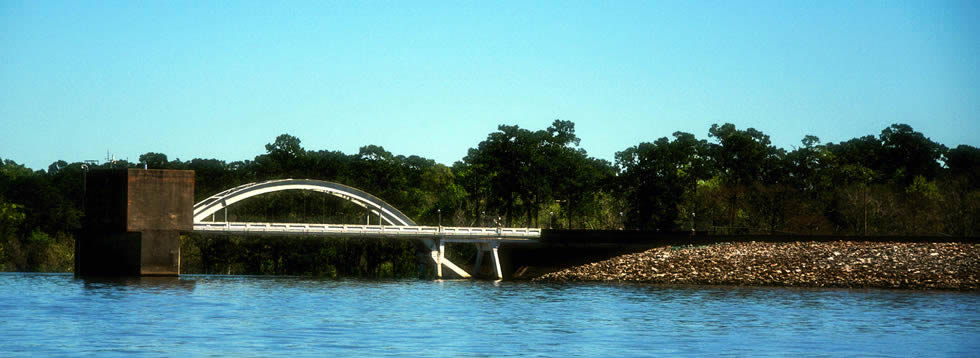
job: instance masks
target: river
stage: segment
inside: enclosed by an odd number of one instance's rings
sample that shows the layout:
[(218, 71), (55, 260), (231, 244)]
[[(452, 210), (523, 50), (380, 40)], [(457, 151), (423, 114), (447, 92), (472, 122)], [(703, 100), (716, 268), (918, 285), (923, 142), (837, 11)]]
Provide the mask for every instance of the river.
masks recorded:
[(0, 273), (0, 355), (5, 356), (397, 356), (495, 356), (598, 357), (621, 356), (705, 355), (904, 356), (980, 356), (980, 292), (960, 292), (720, 287), (677, 287), (607, 284), (542, 284), (517, 282), (396, 280), (332, 280), (300, 277), (194, 276), (116, 280), (79, 279), (67, 274)]

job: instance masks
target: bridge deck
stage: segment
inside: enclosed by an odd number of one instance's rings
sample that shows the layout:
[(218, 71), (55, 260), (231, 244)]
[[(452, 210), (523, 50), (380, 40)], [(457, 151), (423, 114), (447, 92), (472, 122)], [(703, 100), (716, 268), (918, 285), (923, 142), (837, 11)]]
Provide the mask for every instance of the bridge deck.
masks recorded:
[(541, 229), (535, 228), (460, 227), (367, 225), (310, 224), (300, 223), (268, 223), (246, 222), (198, 222), (194, 224), (194, 232), (222, 234), (247, 235), (272, 235), (362, 237), (407, 238), (437, 238), (447, 242), (486, 242), (490, 241), (511, 242), (535, 242), (541, 237)]

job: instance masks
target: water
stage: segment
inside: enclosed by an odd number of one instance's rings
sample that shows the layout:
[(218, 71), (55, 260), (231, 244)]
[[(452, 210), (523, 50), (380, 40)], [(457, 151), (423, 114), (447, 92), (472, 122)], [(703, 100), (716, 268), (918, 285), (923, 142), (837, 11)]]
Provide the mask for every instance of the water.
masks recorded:
[(193, 276), (104, 281), (75, 278), (66, 274), (0, 274), (0, 356), (212, 356), (501, 356), (598, 357), (619, 356), (708, 355), (903, 356), (980, 356), (980, 293), (717, 287), (674, 287), (604, 284), (536, 284), (515, 282), (326, 280), (291, 277)]

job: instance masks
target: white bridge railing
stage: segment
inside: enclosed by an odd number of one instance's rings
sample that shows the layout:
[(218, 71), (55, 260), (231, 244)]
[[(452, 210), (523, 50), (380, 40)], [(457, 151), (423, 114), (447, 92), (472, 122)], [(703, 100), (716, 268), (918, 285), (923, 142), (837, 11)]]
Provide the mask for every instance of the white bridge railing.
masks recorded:
[(203, 232), (248, 235), (326, 235), (368, 237), (436, 238), (440, 238), (450, 242), (482, 241), (487, 240), (518, 241), (525, 241), (538, 239), (541, 235), (541, 229), (535, 228), (460, 227), (418, 226), (362, 225), (283, 223), (235, 222), (199, 222), (194, 224), (194, 231)]

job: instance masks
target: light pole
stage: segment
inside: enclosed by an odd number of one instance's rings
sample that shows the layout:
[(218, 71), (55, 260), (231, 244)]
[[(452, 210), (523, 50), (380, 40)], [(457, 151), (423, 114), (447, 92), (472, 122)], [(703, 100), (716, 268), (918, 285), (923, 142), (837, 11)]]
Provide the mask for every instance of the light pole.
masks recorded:
[(624, 213), (625, 212), (620, 211), (619, 213), (620, 219), (620, 223), (621, 225), (620, 230), (625, 230)]
[(439, 224), (440, 228), (442, 226), (441, 223), (441, 208), (437, 209), (437, 210), (439, 218)]
[(83, 172), (83, 189), (82, 206), (83, 214), (86, 209), (87, 191), (87, 172), (89, 171), (89, 167), (88, 164), (83, 164), (81, 165), (81, 169)]
[[(83, 172), (83, 188), (82, 205), (83, 215), (86, 211), (87, 191), (87, 172), (89, 171), (89, 167), (87, 163), (81, 165), (81, 169)], [(76, 256), (74, 260), (73, 265), (74, 272), (79, 272), (78, 261), (78, 256), (80, 245), (80, 240), (74, 240), (74, 248)]]

